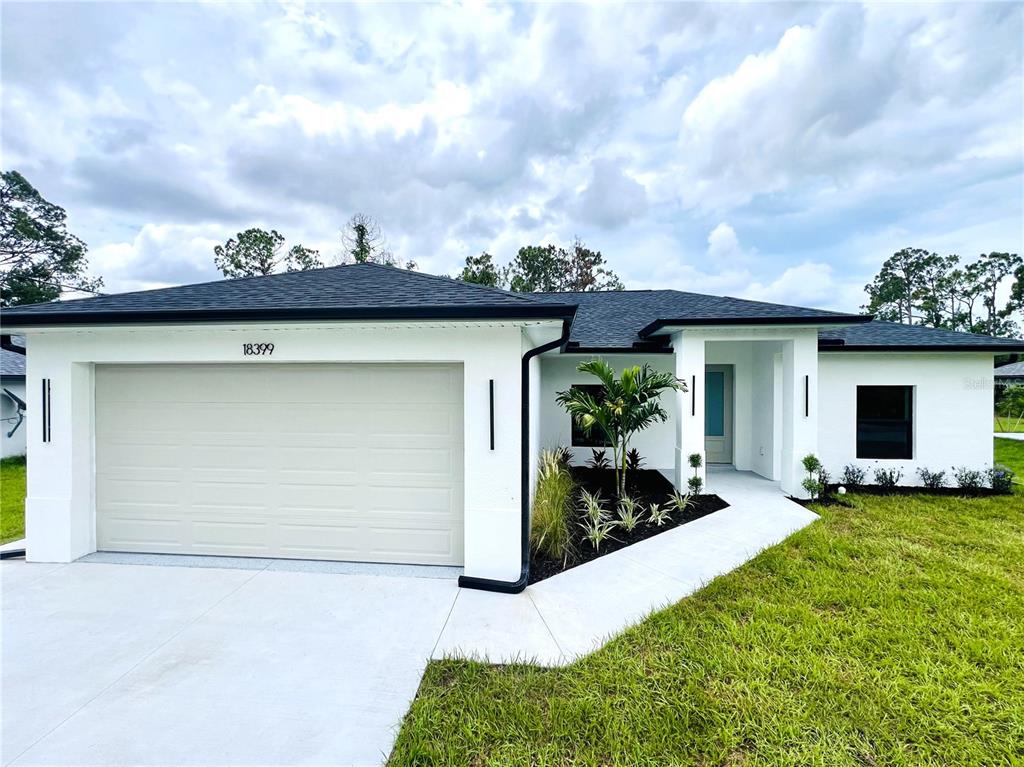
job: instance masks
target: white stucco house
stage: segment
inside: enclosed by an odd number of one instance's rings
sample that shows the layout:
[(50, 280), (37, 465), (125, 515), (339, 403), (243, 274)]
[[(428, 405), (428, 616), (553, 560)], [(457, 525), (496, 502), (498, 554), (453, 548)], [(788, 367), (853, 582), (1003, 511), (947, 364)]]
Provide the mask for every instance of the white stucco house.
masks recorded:
[(574, 371), (580, 361), (599, 354), (617, 367), (645, 363), (676, 373), (689, 390), (669, 395), (670, 421), (647, 430), (635, 442), (650, 468), (661, 469), (685, 486), (689, 453), (777, 480), (783, 492), (800, 496), (801, 457), (814, 451), (834, 473), (849, 463), (898, 467), (912, 483), (916, 467), (987, 466), (991, 463), (993, 354), (1024, 350), (1024, 342), (876, 322), (870, 317), (667, 290), (522, 295), (395, 268), (364, 264), (21, 307), (3, 312), (0, 325), (28, 338), (27, 403), (33, 418), (28, 434), (27, 556), (29, 560), (65, 562), (99, 550), (327, 559), (464, 566), (461, 585), (511, 591), (524, 588), (531, 474), (540, 448), (568, 444), (582, 461), (592, 449), (555, 402), (556, 391), (593, 382)]
[(20, 456), (25, 455), (26, 449), (27, 418), (26, 409), (25, 358), (24, 337), (14, 336), (0, 345), (0, 457)]

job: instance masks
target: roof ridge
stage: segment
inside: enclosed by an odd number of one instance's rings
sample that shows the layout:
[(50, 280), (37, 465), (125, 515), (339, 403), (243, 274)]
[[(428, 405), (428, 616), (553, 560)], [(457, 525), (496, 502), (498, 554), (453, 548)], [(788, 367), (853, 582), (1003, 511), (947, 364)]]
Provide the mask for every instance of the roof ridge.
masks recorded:
[(529, 299), (518, 293), (495, 287), (465, 281), (445, 275), (440, 275), (408, 269), (403, 269), (392, 265), (369, 262), (365, 262), (361, 265), (367, 265), (387, 269), (392, 269), (432, 280), (438, 280), (486, 292), (496, 293), (505, 297), (520, 299), (532, 304), (540, 303), (533, 299)]

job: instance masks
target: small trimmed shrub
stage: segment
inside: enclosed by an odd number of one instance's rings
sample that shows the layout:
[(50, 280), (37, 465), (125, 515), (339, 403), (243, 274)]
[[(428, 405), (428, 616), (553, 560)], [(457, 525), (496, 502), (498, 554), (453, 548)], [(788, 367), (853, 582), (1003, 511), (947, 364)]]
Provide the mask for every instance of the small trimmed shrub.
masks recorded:
[(565, 561), (569, 554), (570, 543), (569, 524), (575, 485), (567, 468), (560, 460), (557, 451), (543, 451), (541, 455), (537, 483), (535, 488), (530, 530), (530, 542), (533, 550), (552, 559)]
[(668, 505), (660, 505), (657, 503), (651, 503), (648, 510), (648, 523), (657, 527), (663, 526), (671, 519), (670, 514), (670, 510)]
[(844, 468), (839, 481), (844, 485), (857, 486), (864, 485), (866, 478), (866, 470), (853, 464), (847, 464)]
[(1013, 484), (1015, 473), (1006, 466), (997, 464), (988, 470), (989, 485), (994, 492), (1001, 494), (1011, 494), (1013, 491)]
[(644, 460), (636, 448), (632, 448), (627, 453), (627, 471), (632, 472), (638, 471), (644, 466)]
[(604, 502), (599, 492), (597, 493), (591, 493), (585, 489), (581, 491), (578, 504), (578, 509), (580, 513), (584, 518), (593, 522), (605, 521), (608, 517), (608, 513), (604, 506)]
[(607, 456), (606, 450), (602, 449), (593, 449), (591, 459), (587, 462), (587, 466), (594, 469), (609, 469), (613, 467)]
[(609, 540), (617, 540), (611, 535), (616, 526), (615, 522), (605, 519), (595, 520), (586, 516), (580, 524), (584, 531), (584, 537), (593, 547), (595, 551), (599, 551), (602, 543)]
[(696, 495), (700, 494), (703, 488), (703, 480), (699, 475), (699, 470), (703, 464), (703, 459), (701, 454), (697, 453), (693, 453), (688, 456), (688, 465), (692, 468), (694, 473), (692, 477), (688, 479), (687, 483), (691, 493)]
[(876, 468), (874, 471), (874, 482), (881, 488), (887, 490), (891, 490), (897, 487), (903, 475), (899, 469), (890, 469)]
[(682, 494), (677, 491), (674, 491), (671, 497), (671, 503), (679, 513), (684, 513), (695, 504), (691, 494)]
[(825, 484), (820, 477), (823, 470), (821, 462), (814, 454), (807, 454), (801, 461), (807, 476), (800, 484), (812, 500), (818, 498), (823, 492), (825, 488)]
[(639, 525), (642, 520), (641, 513), (641, 506), (632, 498), (626, 496), (621, 499), (617, 510), (618, 516), (618, 524), (627, 532), (632, 532)]
[(976, 491), (982, 489), (985, 485), (986, 476), (984, 472), (964, 467), (954, 467), (953, 474), (958, 488), (963, 490)]
[(931, 489), (939, 489), (945, 487), (946, 483), (946, 475), (945, 471), (932, 471), (926, 468), (918, 468), (917, 473), (924, 487)]

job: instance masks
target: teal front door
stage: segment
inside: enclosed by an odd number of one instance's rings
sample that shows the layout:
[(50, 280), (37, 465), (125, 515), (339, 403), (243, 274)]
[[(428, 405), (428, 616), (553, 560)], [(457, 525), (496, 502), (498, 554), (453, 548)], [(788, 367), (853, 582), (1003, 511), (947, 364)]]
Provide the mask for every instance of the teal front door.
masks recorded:
[(705, 448), (707, 464), (731, 464), (733, 460), (732, 419), (733, 409), (733, 370), (731, 365), (707, 365), (705, 373)]

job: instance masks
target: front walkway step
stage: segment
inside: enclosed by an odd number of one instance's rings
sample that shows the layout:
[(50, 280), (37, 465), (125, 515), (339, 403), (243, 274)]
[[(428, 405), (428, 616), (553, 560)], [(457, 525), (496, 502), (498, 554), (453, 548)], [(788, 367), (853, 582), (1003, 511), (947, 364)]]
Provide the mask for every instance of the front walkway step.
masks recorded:
[(716, 577), (730, 571), (817, 519), (816, 514), (783, 496), (777, 484), (745, 472), (717, 471), (709, 473), (709, 487), (731, 505), (727, 508), (582, 565), (528, 587), (524, 593), (514, 596), (462, 590), (434, 652), (434, 657), (472, 657), (501, 663), (529, 660), (548, 666), (564, 665), (603, 646), (612, 637), (650, 614), (691, 594)]

